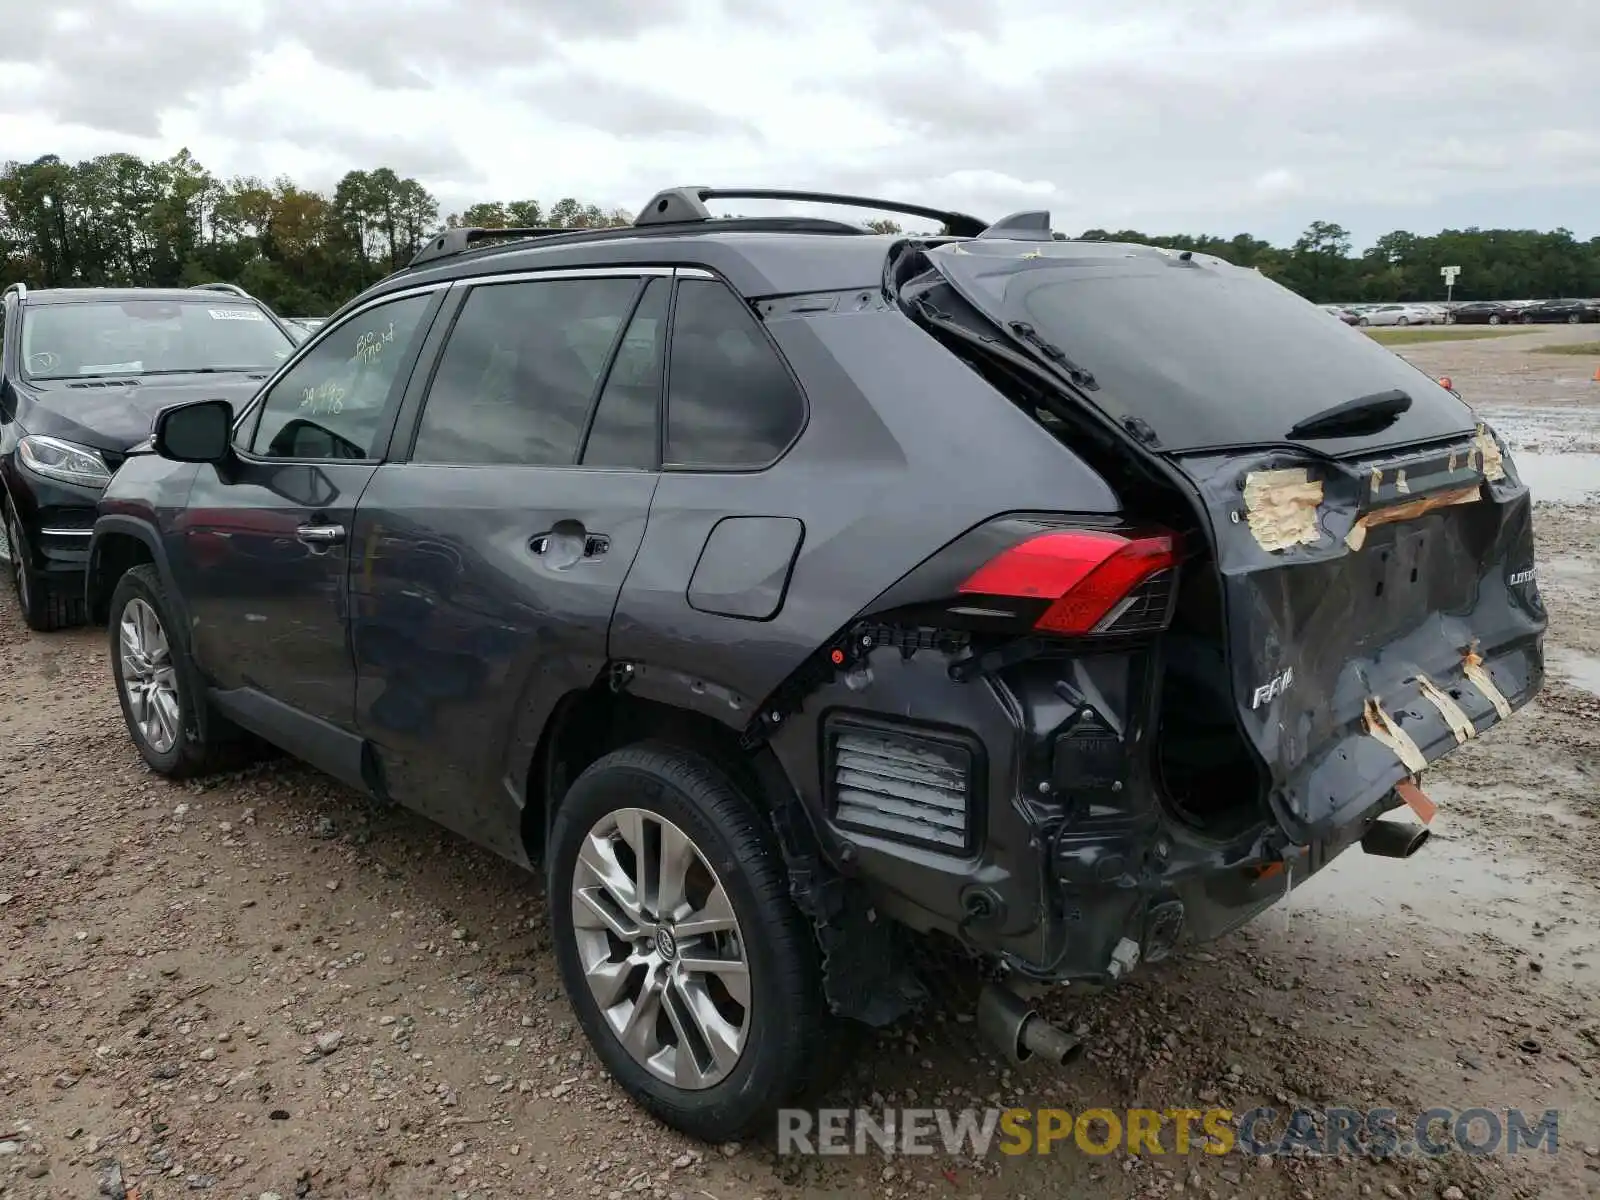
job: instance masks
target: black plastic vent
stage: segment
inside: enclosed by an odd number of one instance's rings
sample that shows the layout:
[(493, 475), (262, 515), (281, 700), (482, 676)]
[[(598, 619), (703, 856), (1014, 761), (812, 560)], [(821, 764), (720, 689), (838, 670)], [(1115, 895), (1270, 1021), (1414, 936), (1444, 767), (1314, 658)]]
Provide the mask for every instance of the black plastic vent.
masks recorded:
[(95, 378), (90, 380), (83, 380), (68, 382), (67, 387), (71, 389), (118, 389), (139, 385), (139, 380), (131, 379)]
[(952, 854), (967, 855), (974, 848), (977, 807), (975, 785), (977, 754), (966, 740), (939, 730), (924, 730), (835, 716), (826, 725), (828, 809), (838, 827), (904, 843), (928, 847)]
[(1160, 631), (1166, 628), (1170, 620), (1177, 595), (1175, 570), (1164, 570), (1152, 575), (1131, 593), (1101, 621), (1095, 632), (1102, 633), (1128, 634)]

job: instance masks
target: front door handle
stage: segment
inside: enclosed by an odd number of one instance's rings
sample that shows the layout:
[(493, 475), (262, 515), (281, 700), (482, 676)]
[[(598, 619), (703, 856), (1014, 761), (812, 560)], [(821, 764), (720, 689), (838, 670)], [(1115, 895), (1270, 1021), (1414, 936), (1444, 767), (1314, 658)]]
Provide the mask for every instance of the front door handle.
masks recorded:
[(344, 543), (346, 535), (345, 527), (337, 524), (301, 525), (297, 530), (297, 537), (303, 543), (313, 547), (324, 547)]

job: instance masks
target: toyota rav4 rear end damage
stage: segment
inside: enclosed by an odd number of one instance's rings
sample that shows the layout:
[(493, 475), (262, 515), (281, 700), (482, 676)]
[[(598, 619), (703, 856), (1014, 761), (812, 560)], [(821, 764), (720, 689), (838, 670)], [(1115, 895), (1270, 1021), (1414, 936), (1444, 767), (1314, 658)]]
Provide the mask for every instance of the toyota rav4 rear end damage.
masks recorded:
[[(1534, 581), (1530, 499), (1502, 445), (1449, 390), (1268, 279), (1217, 260), (1138, 246), (980, 239), (900, 247), (885, 276), (895, 304), (1113, 486), (1123, 504), (1120, 513), (1008, 512), (965, 532), (888, 589), (827, 650), (836, 669), (773, 741), (797, 780), (816, 779), (813, 802), (847, 841), (877, 906), (915, 927), (949, 935), (1027, 979), (1105, 984), (1166, 955), (1181, 938), (1210, 939), (1244, 922), (1357, 842), (1385, 856), (1409, 855), (1426, 833), (1383, 821), (1428, 764), (1503, 719), (1540, 688), (1545, 615)], [(1006, 471), (1006, 462), (973, 445), (971, 472)], [(819, 748), (824, 762), (814, 775), (802, 765)]]

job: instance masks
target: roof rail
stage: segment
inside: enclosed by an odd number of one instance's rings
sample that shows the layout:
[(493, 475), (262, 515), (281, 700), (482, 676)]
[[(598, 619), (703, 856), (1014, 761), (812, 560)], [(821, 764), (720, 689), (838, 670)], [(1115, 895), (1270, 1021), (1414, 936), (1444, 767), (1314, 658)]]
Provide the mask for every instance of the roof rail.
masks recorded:
[(203, 290), (219, 292), (235, 295), (247, 299), (253, 299), (248, 292), (238, 285), (226, 282), (212, 282), (196, 285), (192, 285), (189, 290)]
[(987, 223), (971, 215), (889, 200), (851, 195), (795, 190), (767, 189), (719, 188), (685, 186), (663, 190), (650, 200), (634, 221), (635, 227), (706, 221), (714, 218), (703, 202), (709, 199), (750, 199), (788, 201), (870, 209), (920, 217), (938, 221), (952, 234), (959, 236), (977, 236), (987, 228)]
[(15, 292), (19, 301), (25, 301), (28, 293), (27, 285), (19, 280), (9, 285), (0, 294), (0, 299)]
[(445, 231), (424, 245), (407, 265), (411, 269), (427, 262), (460, 254), (479, 242), (500, 238), (532, 238), (576, 232), (572, 229), (553, 227), (511, 227), (497, 228), (475, 227), (457, 227)]

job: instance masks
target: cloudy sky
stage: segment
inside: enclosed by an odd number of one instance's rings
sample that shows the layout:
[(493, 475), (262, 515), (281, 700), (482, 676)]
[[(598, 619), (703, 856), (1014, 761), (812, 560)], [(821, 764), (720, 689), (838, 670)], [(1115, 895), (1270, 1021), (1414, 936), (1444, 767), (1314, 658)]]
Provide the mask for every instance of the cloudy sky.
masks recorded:
[(90, 0), (0, 0), (0, 159), (75, 158), (116, 150), (162, 157), (185, 145), (220, 175), (285, 175), (322, 187), (350, 168), (386, 165), (421, 179), (449, 210), (482, 198), (563, 197), (637, 210), (656, 188), (681, 183), (818, 188), (893, 196), (992, 216), (1022, 207), (1050, 207), (1057, 227), (1254, 233), (1285, 243), (1314, 218), (1342, 222), (1363, 245), (1385, 230), (1471, 225), (1558, 226), (1600, 235), (1600, 0), (855, 0)]

